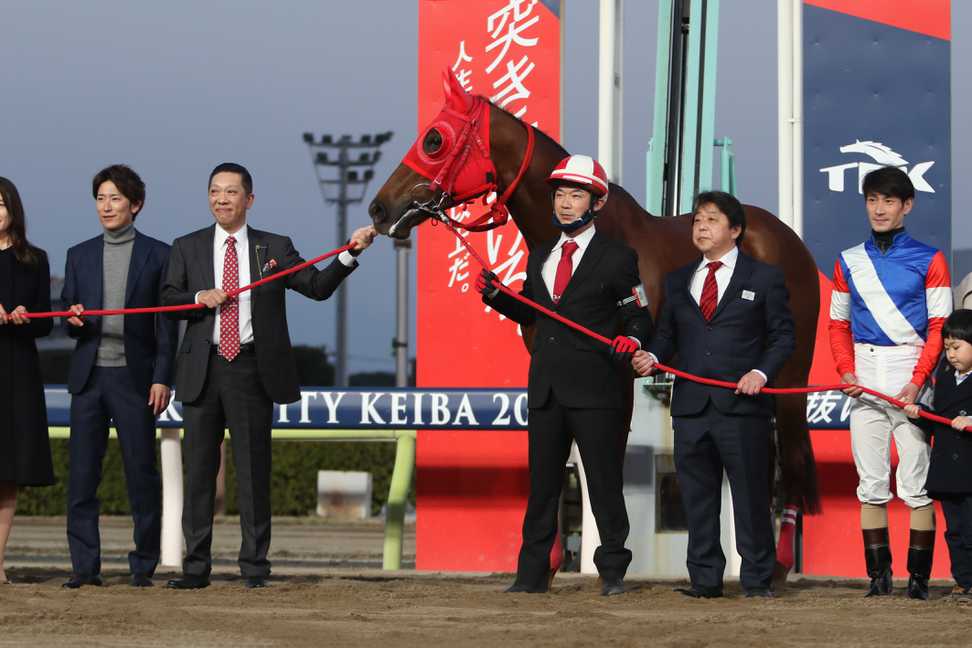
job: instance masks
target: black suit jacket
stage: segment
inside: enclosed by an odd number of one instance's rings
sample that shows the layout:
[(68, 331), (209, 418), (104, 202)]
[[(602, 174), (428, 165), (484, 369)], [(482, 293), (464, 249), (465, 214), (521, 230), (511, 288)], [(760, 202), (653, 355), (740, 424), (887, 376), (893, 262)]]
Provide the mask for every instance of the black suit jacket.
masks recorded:
[[(126, 361), (135, 388), (147, 398), (150, 386), (155, 383), (171, 386), (174, 356), (178, 332), (177, 325), (162, 314), (149, 314), (124, 315), (124, 342)], [(169, 245), (136, 231), (126, 283), (125, 308), (158, 306), (169, 254)], [(104, 236), (97, 236), (70, 248), (67, 253), (64, 283), (61, 297), (65, 304), (82, 304), (88, 309), (103, 308), (103, 280)], [(67, 333), (78, 340), (71, 362), (68, 386), (70, 392), (76, 394), (83, 390), (95, 365), (102, 327), (102, 317), (84, 318), (84, 326), (76, 327), (64, 323)]]
[[(336, 259), (322, 272), (311, 266), (276, 281), (269, 282), (251, 290), (251, 310), (252, 326), (259, 378), (267, 394), (276, 403), (294, 402), (300, 398), (299, 384), (286, 317), (286, 288), (293, 289), (314, 300), (326, 300), (353, 269)], [(162, 291), (164, 305), (193, 304), (197, 292), (214, 288), (214, 246), (215, 225), (176, 239), (173, 243), (167, 276)], [(177, 396), (183, 403), (190, 403), (198, 398), (205, 382), (212, 345), (215, 310), (205, 309), (173, 312), (171, 316), (188, 320), (187, 330), (177, 356), (176, 378)], [(240, 278), (241, 285), (259, 280), (262, 276), (285, 270), (303, 262), (290, 238), (248, 227), (250, 279)], [(262, 270), (272, 259), (277, 265), (265, 274)]]
[[(677, 356), (676, 368), (704, 377), (735, 382), (752, 369), (758, 369), (767, 375), (770, 384), (795, 347), (794, 326), (788, 302), (788, 293), (782, 272), (778, 268), (760, 262), (740, 252), (729, 284), (710, 321), (705, 321), (698, 305), (690, 293), (690, 283), (702, 258), (669, 274), (665, 279), (664, 298), (655, 335), (648, 349), (663, 363), (668, 364), (672, 357)], [(771, 416), (773, 412), (773, 397), (764, 394), (754, 397), (734, 395), (733, 390), (707, 386), (677, 378), (671, 408), (671, 416), (689, 416), (701, 412), (710, 400), (724, 414)]]
[[(972, 433), (957, 431), (947, 425), (939, 424), (922, 418), (913, 421), (934, 438), (926, 487), (930, 497), (938, 499), (957, 494), (972, 494)], [(925, 403), (930, 403), (934, 413), (951, 419), (960, 416), (972, 416), (972, 378), (966, 378), (960, 385), (956, 385), (953, 368), (945, 361), (941, 361), (935, 375), (933, 393), (922, 398)]]
[[(548, 317), (502, 293), (498, 294), (484, 302), (523, 326), (536, 324), (531, 352), (528, 389), (529, 408), (543, 407), (552, 391), (558, 401), (568, 407), (583, 408), (621, 408), (626, 402), (625, 393), (631, 390), (631, 369), (612, 362), (609, 347)], [(598, 333), (611, 338), (619, 334), (636, 337), (644, 346), (651, 335), (652, 321), (649, 309), (632, 302), (619, 307), (618, 302), (632, 295), (632, 288), (640, 284), (636, 252), (622, 243), (596, 231), (558, 304), (554, 304), (541, 275), (542, 266), (559, 238), (537, 247), (529, 254), (526, 277), (521, 294)]]

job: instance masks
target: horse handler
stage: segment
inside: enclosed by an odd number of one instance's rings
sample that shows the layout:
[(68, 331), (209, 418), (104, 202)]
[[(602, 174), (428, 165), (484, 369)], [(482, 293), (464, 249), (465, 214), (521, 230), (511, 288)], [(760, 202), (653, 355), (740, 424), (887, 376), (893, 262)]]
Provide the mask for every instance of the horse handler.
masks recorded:
[(747, 597), (770, 597), (775, 558), (770, 508), (770, 437), (775, 406), (772, 397), (759, 392), (779, 371), (795, 348), (794, 326), (782, 270), (744, 255), (737, 246), (746, 232), (745, 212), (737, 199), (724, 192), (704, 192), (696, 198), (692, 229), (692, 240), (702, 257), (666, 276), (657, 332), (647, 350), (634, 354), (633, 367), (644, 376), (653, 372), (656, 364), (677, 356), (679, 369), (699, 376), (737, 383), (735, 394), (727, 389), (676, 379), (671, 407), (674, 431), (676, 472), (688, 523), (687, 565), (692, 587), (676, 590), (692, 598), (715, 598), (723, 596), (723, 578), (726, 561), (720, 542), (720, 512), (723, 471), (729, 476), (738, 551), (742, 559), (740, 580)]
[[(906, 173), (894, 167), (884, 167), (866, 174), (862, 188), (872, 235), (864, 242), (842, 252), (835, 265), (829, 327), (832, 353), (843, 383), (860, 384), (894, 395), (910, 405), (932, 372), (942, 349), (941, 328), (952, 307), (949, 270), (942, 252), (910, 237), (904, 230), (904, 219), (914, 205), (914, 186)], [(893, 436), (900, 458), (896, 476), (898, 495), (911, 510), (908, 564), (908, 597), (927, 601), (935, 533), (934, 507), (925, 487), (929, 464), (930, 447), (923, 432), (907, 418), (905, 412), (865, 394), (854, 403), (850, 412), (850, 429), (853, 454), (859, 477), (857, 495), (861, 505), (861, 522), (867, 572), (871, 582), (867, 596), (888, 595), (892, 590), (891, 558), (886, 504), (893, 498), (890, 489), (890, 443)], [(853, 397), (861, 396), (861, 389), (849, 388), (844, 392)]]
[(528, 257), (527, 274), (521, 294), (603, 335), (617, 335), (609, 352), (599, 343), (550, 318), (538, 317), (537, 312), (498, 290), (496, 276), (485, 268), (476, 283), (487, 305), (523, 326), (536, 324), (528, 382), (530, 492), (523, 526), (516, 581), (506, 592), (546, 593), (556, 570), (549, 560), (558, 527), (557, 516), (565, 466), (572, 439), (577, 443), (586, 472), (592, 508), (602, 543), (593, 556), (602, 580), (602, 596), (623, 594), (623, 579), (632, 556), (624, 545), (630, 528), (622, 492), (622, 466), (627, 434), (625, 427), (625, 392), (631, 392), (630, 357), (651, 335), (652, 321), (640, 281), (636, 253), (628, 246), (595, 230), (594, 215), (606, 204), (609, 188), (605, 170), (589, 156), (573, 155), (561, 161), (547, 179), (553, 189), (553, 223), (561, 232), (559, 237), (533, 249)]

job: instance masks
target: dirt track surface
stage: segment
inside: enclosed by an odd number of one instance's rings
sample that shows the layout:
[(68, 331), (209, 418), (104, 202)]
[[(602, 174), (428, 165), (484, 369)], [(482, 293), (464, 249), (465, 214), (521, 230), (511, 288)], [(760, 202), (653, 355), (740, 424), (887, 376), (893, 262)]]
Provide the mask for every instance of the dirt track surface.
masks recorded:
[(927, 604), (901, 597), (863, 600), (863, 583), (792, 582), (786, 592), (774, 600), (747, 600), (731, 587), (725, 600), (691, 600), (672, 591), (672, 584), (633, 582), (634, 591), (618, 597), (602, 598), (594, 578), (569, 575), (558, 578), (550, 595), (503, 594), (510, 576), (456, 577), (398, 572), (391, 576), (376, 571), (276, 577), (265, 590), (246, 590), (234, 575), (218, 575), (209, 589), (188, 592), (165, 589), (162, 575), (153, 589), (139, 590), (127, 586), (127, 575), (120, 571), (106, 572), (106, 587), (62, 590), (63, 572), (26, 568), (11, 571), (16, 585), (0, 586), (0, 645), (32, 646), (324, 646), (582, 646), (605, 645), (628, 646), (969, 646), (972, 635), (972, 606), (943, 598), (947, 589), (942, 582)]

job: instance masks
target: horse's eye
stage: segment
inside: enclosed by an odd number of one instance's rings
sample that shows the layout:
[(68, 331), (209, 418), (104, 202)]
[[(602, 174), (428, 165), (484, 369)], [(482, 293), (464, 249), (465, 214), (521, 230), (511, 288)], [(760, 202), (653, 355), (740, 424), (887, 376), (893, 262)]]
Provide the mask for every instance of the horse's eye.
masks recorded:
[(433, 128), (428, 131), (423, 140), (423, 151), (428, 155), (434, 155), (440, 151), (443, 142), (442, 137), (438, 130)]

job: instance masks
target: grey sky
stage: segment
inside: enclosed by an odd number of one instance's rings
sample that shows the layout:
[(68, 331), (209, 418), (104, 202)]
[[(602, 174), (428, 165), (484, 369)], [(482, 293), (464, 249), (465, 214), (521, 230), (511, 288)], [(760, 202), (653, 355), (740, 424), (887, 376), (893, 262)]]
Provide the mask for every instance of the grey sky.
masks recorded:
[[(206, 175), (215, 164), (228, 159), (245, 164), (254, 175), (256, 202), (250, 214), (251, 225), (292, 235), (299, 250), (309, 258), (336, 245), (334, 210), (322, 203), (301, 133), (307, 131), (359, 134), (391, 130), (395, 133), (374, 173), (379, 182), (389, 175), (416, 135), (417, 3), (412, 0), (295, 1), (273, 3), (248, 0), (171, 1), (167, 2), (4, 0), (0, 58), (0, 174), (12, 178), (23, 194), (32, 241), (48, 250), (54, 270), (60, 275), (68, 246), (100, 233), (88, 183), (103, 165), (120, 161), (132, 165), (148, 183), (147, 204), (136, 224), (143, 232), (166, 241), (211, 223), (206, 201)], [(738, 186), (745, 201), (776, 209), (776, 6), (767, 0), (722, 0), (716, 137), (731, 136), (736, 144)], [(657, 3), (628, 0), (625, 10), (625, 155), (623, 184), (639, 200), (644, 198), (644, 152), (651, 129)], [(379, 240), (350, 281), (350, 364), (352, 371), (393, 369), (390, 350), (394, 313), (394, 254), (388, 239)], [(564, 140), (572, 151), (596, 153), (596, 0), (568, 0)], [(292, 337), (300, 343), (333, 345), (333, 304), (317, 304), (292, 295), (288, 305)], [(972, 6), (953, 2), (953, 59), (964, 60), (972, 44), (962, 39), (961, 26), (972, 24)], [(954, 178), (966, 177), (969, 164), (960, 152), (972, 133), (960, 118), (953, 122)], [(953, 76), (953, 105), (962, 105), (972, 90), (968, 78)], [(972, 247), (972, 228), (953, 219), (955, 247)], [(363, 205), (349, 214), (352, 227), (368, 222)]]

